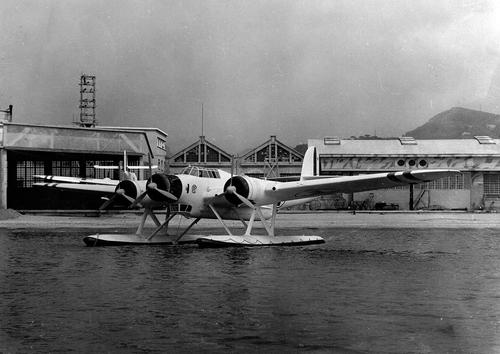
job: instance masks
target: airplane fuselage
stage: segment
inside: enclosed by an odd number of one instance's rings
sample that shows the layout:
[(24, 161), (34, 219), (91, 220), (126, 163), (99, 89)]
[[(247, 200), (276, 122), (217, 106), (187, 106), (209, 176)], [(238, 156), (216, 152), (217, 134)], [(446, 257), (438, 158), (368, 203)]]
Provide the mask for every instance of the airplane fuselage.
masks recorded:
[[(231, 178), (231, 174), (222, 170), (217, 170), (217, 177), (198, 176), (186, 174), (177, 175), (182, 185), (182, 191), (175, 203), (171, 204), (172, 210), (180, 211), (184, 211), (192, 217), (201, 218), (211, 218), (215, 220), (216, 216), (210, 207), (208, 201), (216, 197), (224, 194), (224, 188), (227, 181)], [(245, 205), (239, 206), (232, 205), (222, 196), (220, 202), (212, 205), (223, 219), (236, 220), (242, 219), (247, 220), (251, 217), (252, 210)], [(271, 208), (262, 210), (266, 219), (271, 217), (272, 213)]]

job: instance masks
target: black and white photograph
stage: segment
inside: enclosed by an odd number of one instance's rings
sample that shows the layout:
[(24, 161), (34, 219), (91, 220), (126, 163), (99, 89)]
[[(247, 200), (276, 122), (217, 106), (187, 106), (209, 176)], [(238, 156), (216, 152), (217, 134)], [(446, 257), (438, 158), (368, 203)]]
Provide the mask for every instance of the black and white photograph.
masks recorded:
[(500, 2), (491, 0), (0, 0), (0, 353), (500, 353)]

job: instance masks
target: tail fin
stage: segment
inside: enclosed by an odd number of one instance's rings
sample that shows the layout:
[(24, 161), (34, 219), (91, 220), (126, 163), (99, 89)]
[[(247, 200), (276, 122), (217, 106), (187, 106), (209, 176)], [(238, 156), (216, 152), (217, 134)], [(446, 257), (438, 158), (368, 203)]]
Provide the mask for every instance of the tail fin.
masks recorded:
[(317, 156), (316, 149), (313, 145), (307, 149), (307, 150), (304, 156), (302, 168), (301, 173), (301, 180), (309, 179), (307, 178), (317, 176)]

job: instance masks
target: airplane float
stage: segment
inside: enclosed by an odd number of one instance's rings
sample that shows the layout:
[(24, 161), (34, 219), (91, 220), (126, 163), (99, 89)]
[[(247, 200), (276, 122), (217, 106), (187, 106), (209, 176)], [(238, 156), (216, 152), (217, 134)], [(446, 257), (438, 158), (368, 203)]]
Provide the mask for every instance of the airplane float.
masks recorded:
[[(458, 170), (434, 169), (424, 169), (352, 176), (329, 177), (317, 176), (316, 171), (317, 158), (315, 147), (309, 147), (305, 155), (299, 181), (282, 182), (255, 178), (243, 175), (234, 175), (222, 170), (190, 166), (177, 175), (155, 173), (143, 185), (131, 180), (116, 182), (115, 193), (131, 201), (130, 207), (141, 205), (144, 209), (139, 226), (134, 234), (97, 234), (86, 236), (83, 240), (87, 246), (98, 246), (132, 244), (150, 245), (195, 242), (202, 247), (297, 245), (302, 245), (323, 243), (324, 239), (318, 236), (275, 236), (275, 225), (278, 209), (303, 203), (319, 196), (337, 193), (351, 193), (425, 182), (458, 174)], [(217, 219), (225, 230), (225, 235), (191, 235), (187, 232), (203, 218)], [(169, 234), (169, 223), (177, 215), (194, 220), (183, 230), (174, 234)], [(244, 226), (242, 235), (235, 235), (226, 224), (225, 220), (240, 220)], [(144, 225), (149, 216), (157, 226), (153, 231), (145, 232)], [(265, 230), (265, 235), (252, 234), (255, 225), (260, 220)], [(165, 222), (160, 222), (154, 211), (159, 209), (167, 209)], [(98, 185), (80, 184), (80, 189), (91, 190)]]

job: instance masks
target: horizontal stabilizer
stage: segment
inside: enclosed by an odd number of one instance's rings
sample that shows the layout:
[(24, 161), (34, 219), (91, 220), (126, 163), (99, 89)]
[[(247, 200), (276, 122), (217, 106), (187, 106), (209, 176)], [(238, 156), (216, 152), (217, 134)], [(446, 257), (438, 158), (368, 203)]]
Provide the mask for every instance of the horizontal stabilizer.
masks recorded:
[[(132, 170), (146, 170), (151, 168), (152, 169), (156, 169), (159, 167), (156, 165), (152, 165), (151, 167), (149, 166), (127, 166), (127, 169)], [(112, 165), (108, 166), (94, 165), (94, 169), (105, 169), (112, 170), (121, 169), (119, 168), (121, 167)]]
[(94, 165), (93, 168), (95, 169), (99, 169), (116, 170), (121, 168), (118, 166), (112, 165), (108, 166)]
[(156, 165), (152, 165), (151, 167), (149, 166), (127, 166), (128, 169), (142, 170), (146, 170), (151, 168), (152, 169), (156, 169), (159, 167)]

